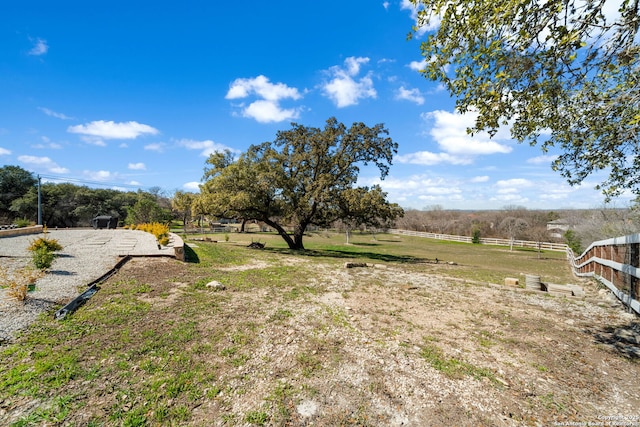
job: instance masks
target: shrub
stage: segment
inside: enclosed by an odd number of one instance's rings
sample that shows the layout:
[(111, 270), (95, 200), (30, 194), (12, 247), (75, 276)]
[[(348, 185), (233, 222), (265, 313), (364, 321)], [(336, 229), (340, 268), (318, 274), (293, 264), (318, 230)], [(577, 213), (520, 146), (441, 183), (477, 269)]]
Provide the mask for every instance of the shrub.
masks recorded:
[(169, 225), (159, 223), (146, 223), (137, 225), (135, 228), (142, 231), (148, 232), (154, 235), (158, 241), (159, 244), (166, 246), (169, 242)]
[(32, 261), (36, 268), (42, 270), (50, 268), (52, 264), (55, 257), (55, 253), (49, 250), (45, 247), (41, 247), (34, 250), (32, 256)]
[(573, 230), (567, 230), (564, 235), (565, 242), (569, 246), (576, 256), (582, 254), (583, 250), (581, 240)]
[(475, 244), (479, 244), (481, 243), (480, 239), (481, 235), (481, 233), (479, 229), (474, 229), (472, 233), (472, 243)]
[(28, 250), (34, 252), (40, 249), (45, 249), (50, 252), (53, 252), (62, 250), (62, 247), (56, 239), (49, 239), (42, 237), (31, 242), (31, 244), (28, 248)]
[(32, 225), (31, 221), (30, 221), (26, 219), (17, 219), (15, 222), (15, 223), (19, 229), (20, 228), (27, 227)]

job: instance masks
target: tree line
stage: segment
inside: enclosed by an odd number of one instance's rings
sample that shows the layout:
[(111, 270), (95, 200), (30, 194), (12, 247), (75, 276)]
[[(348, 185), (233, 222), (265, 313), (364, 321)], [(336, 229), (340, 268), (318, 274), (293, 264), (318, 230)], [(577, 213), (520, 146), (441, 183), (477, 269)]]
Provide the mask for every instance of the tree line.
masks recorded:
[[(141, 190), (128, 192), (112, 189), (99, 189), (68, 183), (44, 182), (40, 187), (42, 222), (49, 227), (68, 227), (89, 226), (92, 218), (98, 215), (107, 215), (117, 217), (122, 223), (133, 224), (149, 222), (169, 222), (174, 216), (171, 207), (171, 199), (163, 195), (159, 187), (152, 188), (148, 191)], [(36, 223), (38, 210), (38, 181), (34, 175), (18, 166), (9, 165), (0, 168), (0, 224), (9, 224), (18, 220), (25, 220)]]
[(605, 206), (588, 209), (532, 210), (522, 206), (507, 205), (499, 209), (474, 211), (448, 210), (439, 205), (428, 206), (421, 210), (406, 210), (404, 217), (398, 219), (395, 224), (396, 228), (433, 233), (486, 238), (493, 238), (566, 243), (578, 254), (591, 244), (596, 241), (640, 232), (640, 206), (637, 202), (626, 208), (616, 208)]

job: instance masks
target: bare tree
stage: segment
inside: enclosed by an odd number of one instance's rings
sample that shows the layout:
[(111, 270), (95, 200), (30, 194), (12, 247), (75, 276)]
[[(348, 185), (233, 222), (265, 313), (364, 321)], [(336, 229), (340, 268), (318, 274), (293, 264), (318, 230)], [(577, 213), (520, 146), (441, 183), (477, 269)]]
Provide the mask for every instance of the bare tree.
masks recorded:
[(513, 244), (515, 239), (522, 231), (528, 227), (528, 223), (524, 219), (511, 216), (507, 216), (509, 217), (504, 218), (500, 224), (499, 228), (505, 232), (510, 240), (510, 250), (513, 250)]

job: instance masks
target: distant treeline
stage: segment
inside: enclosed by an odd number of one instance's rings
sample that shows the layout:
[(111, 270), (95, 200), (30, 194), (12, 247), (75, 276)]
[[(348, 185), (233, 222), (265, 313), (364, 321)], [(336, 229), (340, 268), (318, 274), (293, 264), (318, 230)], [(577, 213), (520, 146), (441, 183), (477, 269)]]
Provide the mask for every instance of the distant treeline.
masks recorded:
[(395, 228), (435, 233), (467, 236), (567, 243), (577, 254), (594, 241), (640, 232), (640, 212), (637, 204), (626, 208), (612, 208), (606, 207), (576, 210), (569, 209), (553, 210), (530, 210), (522, 206), (505, 206), (501, 209), (472, 211), (446, 210), (438, 205), (419, 210), (405, 210), (405, 216), (396, 221)]
[[(89, 226), (92, 218), (98, 215), (108, 215), (116, 217), (123, 223), (164, 222), (172, 220), (171, 200), (163, 195), (158, 187), (149, 191), (121, 191), (113, 189), (98, 189), (67, 183), (59, 183), (45, 182), (40, 186), (42, 213), (42, 222), (49, 227), (68, 227)], [(37, 179), (29, 172), (17, 166), (5, 166), (0, 169), (0, 224), (9, 224), (19, 219), (36, 222), (38, 217), (38, 196)]]

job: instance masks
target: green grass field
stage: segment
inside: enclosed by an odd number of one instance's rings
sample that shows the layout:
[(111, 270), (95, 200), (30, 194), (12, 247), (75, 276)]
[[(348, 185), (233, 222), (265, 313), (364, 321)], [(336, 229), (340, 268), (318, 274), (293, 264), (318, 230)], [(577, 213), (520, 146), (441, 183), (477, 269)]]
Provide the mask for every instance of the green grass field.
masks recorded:
[[(541, 276), (543, 282), (566, 284), (575, 280), (564, 252), (556, 251), (539, 251), (532, 249), (515, 248), (511, 252), (508, 247), (461, 243), (410, 236), (379, 234), (374, 237), (367, 233), (353, 233), (347, 246), (345, 234), (320, 232), (305, 236), (304, 243), (306, 251), (299, 253), (290, 251), (282, 238), (272, 233), (232, 233), (204, 234), (190, 237), (206, 237), (229, 246), (245, 246), (255, 241), (267, 244), (265, 250), (281, 253), (295, 253), (299, 256), (333, 258), (343, 261), (356, 260), (362, 262), (376, 263), (380, 262), (401, 263), (408, 269), (417, 264), (432, 263), (435, 270), (442, 274), (457, 278), (484, 282), (502, 284), (506, 277), (518, 278), (523, 286), (526, 274)], [(449, 263), (455, 263), (457, 268), (448, 268)]]

